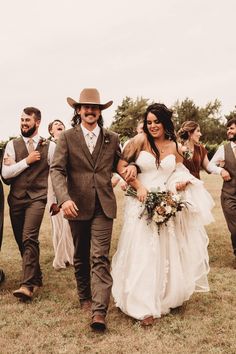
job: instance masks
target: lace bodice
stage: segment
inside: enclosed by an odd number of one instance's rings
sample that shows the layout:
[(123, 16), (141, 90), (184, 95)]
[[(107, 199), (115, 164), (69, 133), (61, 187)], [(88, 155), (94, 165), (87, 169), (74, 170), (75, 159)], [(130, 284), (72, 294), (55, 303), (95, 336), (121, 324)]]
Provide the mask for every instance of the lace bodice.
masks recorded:
[(138, 176), (138, 178), (143, 185), (149, 190), (152, 188), (158, 188), (158, 187), (162, 190), (166, 190), (166, 183), (171, 175), (175, 169), (176, 165), (176, 159), (174, 154), (167, 155), (166, 157), (162, 159), (158, 168), (157, 168), (156, 164), (156, 160), (154, 156), (150, 153), (146, 151), (141, 151), (137, 159), (136, 160), (136, 164), (140, 167), (141, 172)]

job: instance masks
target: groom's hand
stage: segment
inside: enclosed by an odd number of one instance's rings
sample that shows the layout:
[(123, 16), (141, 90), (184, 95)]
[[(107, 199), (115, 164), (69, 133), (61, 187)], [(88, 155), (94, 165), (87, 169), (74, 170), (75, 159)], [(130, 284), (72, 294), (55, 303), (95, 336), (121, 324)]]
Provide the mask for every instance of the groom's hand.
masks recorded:
[(79, 210), (76, 205), (72, 200), (68, 200), (63, 203), (61, 207), (64, 214), (64, 217), (69, 218), (73, 218), (78, 216), (78, 212)]
[(124, 168), (125, 169), (121, 172), (123, 177), (124, 174), (124, 177), (122, 178), (124, 178), (126, 182), (132, 182), (135, 178), (136, 180), (137, 174), (137, 169), (135, 165), (128, 165), (128, 166)]

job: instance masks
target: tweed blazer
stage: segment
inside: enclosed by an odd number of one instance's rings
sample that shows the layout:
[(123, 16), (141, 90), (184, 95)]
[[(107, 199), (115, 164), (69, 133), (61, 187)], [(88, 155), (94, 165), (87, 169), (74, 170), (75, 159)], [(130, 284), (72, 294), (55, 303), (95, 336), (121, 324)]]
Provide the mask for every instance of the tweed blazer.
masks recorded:
[(79, 216), (70, 220), (88, 220), (92, 218), (94, 213), (96, 194), (99, 199), (100, 203), (105, 214), (108, 218), (116, 218), (116, 201), (111, 182), (112, 172), (116, 170), (116, 166), (118, 162), (120, 154), (119, 139), (117, 134), (102, 128), (95, 149), (97, 152), (95, 158), (90, 152), (88, 148), (80, 125), (77, 126), (66, 131), (61, 134), (57, 144), (52, 164), (50, 170), (53, 187), (59, 205), (68, 200), (73, 200), (79, 209)]

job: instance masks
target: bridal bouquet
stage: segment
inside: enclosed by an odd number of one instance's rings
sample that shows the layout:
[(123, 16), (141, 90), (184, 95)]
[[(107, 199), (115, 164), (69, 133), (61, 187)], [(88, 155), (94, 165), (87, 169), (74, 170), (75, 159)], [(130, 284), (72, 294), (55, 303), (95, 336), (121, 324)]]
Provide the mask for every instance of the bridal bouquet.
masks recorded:
[[(175, 216), (177, 212), (182, 210), (187, 205), (186, 201), (183, 201), (180, 194), (174, 194), (168, 191), (160, 191), (160, 188), (156, 188), (158, 189), (148, 192), (146, 200), (144, 204), (144, 210), (141, 212), (140, 217), (146, 216), (146, 220), (153, 221), (159, 226), (162, 224), (167, 222), (171, 217)], [(129, 196), (137, 197), (137, 193), (132, 187), (128, 187), (127, 192), (126, 190), (126, 195)]]

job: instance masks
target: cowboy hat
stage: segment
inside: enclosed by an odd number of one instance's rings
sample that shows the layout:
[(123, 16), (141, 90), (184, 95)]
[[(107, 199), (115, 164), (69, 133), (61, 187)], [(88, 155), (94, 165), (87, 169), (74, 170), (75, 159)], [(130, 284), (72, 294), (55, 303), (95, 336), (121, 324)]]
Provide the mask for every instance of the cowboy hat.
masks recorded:
[(100, 101), (100, 95), (97, 89), (95, 88), (86, 88), (81, 91), (80, 96), (78, 102), (73, 99), (69, 97), (67, 97), (67, 101), (68, 103), (72, 108), (76, 108), (76, 106), (84, 104), (84, 105), (88, 104), (90, 105), (94, 104), (95, 105), (99, 105), (101, 110), (103, 110), (111, 106), (113, 102), (114, 101), (110, 101), (104, 104), (101, 104)]

